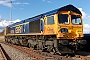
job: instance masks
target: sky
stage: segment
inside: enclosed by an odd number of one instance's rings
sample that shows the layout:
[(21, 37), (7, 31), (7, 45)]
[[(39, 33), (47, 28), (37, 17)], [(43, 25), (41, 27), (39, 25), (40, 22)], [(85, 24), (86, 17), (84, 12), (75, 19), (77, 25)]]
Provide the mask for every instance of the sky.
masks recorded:
[[(82, 13), (83, 15), (84, 26), (83, 30), (84, 28), (84, 33), (90, 33), (90, 0), (86, 0), (88, 1), (84, 0), (0, 0), (0, 32), (7, 26), (11, 24), (12, 23), (16, 22), (29, 18), (40, 14), (43, 13), (53, 10), (59, 8), (63, 6), (65, 6), (69, 4), (71, 4), (78, 8)], [(12, 12), (12, 20), (11, 17), (11, 10)], [(12, 1), (12, 5), (11, 2)]]

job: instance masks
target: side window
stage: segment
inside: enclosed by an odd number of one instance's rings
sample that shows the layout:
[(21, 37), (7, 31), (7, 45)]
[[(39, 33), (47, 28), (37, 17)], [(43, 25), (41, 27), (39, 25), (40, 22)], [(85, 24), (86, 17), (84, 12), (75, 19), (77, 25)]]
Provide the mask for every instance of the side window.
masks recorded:
[(54, 23), (54, 16), (49, 16), (51, 17), (47, 17), (47, 25), (55, 24)]

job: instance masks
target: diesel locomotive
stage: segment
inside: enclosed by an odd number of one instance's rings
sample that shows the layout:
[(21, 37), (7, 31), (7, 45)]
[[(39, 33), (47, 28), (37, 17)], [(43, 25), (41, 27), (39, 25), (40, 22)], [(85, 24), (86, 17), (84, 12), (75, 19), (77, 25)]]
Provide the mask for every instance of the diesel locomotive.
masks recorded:
[(6, 27), (4, 31), (5, 39), (5, 41), (9, 43), (21, 45), (31, 47), (38, 50), (46, 51), (55, 53), (59, 54), (66, 53), (74, 53), (79, 50), (86, 44), (86, 40), (81, 39), (84, 37), (83, 32), (83, 27), (82, 14), (79, 9), (74, 6), (70, 4), (62, 7), (48, 12), (38, 15), (37, 16), (26, 19), (19, 22), (14, 23)]

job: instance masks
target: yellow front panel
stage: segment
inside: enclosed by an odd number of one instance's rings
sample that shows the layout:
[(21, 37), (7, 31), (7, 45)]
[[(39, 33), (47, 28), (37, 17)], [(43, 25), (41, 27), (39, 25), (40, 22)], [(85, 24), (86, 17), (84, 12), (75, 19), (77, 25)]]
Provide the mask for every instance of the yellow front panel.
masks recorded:
[[(56, 34), (57, 35), (57, 39), (81, 39), (83, 37), (83, 25), (82, 22), (79, 23), (77, 23), (76, 20), (82, 21), (82, 15), (79, 14), (75, 12), (72, 11), (63, 11), (58, 13), (58, 19), (57, 20), (59, 20), (60, 22), (58, 22), (58, 29), (57, 29), (57, 34)], [(61, 32), (61, 29), (65, 29), (68, 30), (68, 32)], [(63, 15), (67, 15), (67, 17), (64, 16)], [(64, 19), (67, 18), (67, 20)], [(68, 22), (68, 23), (65, 23), (65, 22)], [(59, 19), (61, 19), (60, 21)], [(60, 18), (59, 15), (60, 15)], [(60, 14), (62, 14), (60, 15)], [(62, 17), (61, 16), (62, 15)], [(62, 17), (64, 17), (62, 18)], [(64, 21), (62, 22), (62, 21)], [(78, 19), (77, 19), (78, 18)]]
[[(62, 26), (62, 24), (59, 30), (58, 28), (57, 38), (60, 39), (74, 39), (79, 37), (79, 38), (83, 37), (83, 33), (82, 26), (72, 26), (72, 27), (68, 25), (66, 26)], [(68, 32), (67, 33), (63, 32), (61, 33), (60, 29), (61, 29), (64, 28), (68, 29)]]

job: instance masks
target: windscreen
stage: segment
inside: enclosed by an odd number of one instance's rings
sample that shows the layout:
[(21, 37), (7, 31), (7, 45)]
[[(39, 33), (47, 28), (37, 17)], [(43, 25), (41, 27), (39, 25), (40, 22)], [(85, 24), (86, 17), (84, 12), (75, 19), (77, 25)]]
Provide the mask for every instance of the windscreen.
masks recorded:
[(66, 14), (59, 14), (58, 17), (58, 22), (61, 24), (69, 24), (68, 15)]
[(82, 24), (80, 16), (76, 15), (71, 15), (72, 24), (77, 24), (81, 25)]

